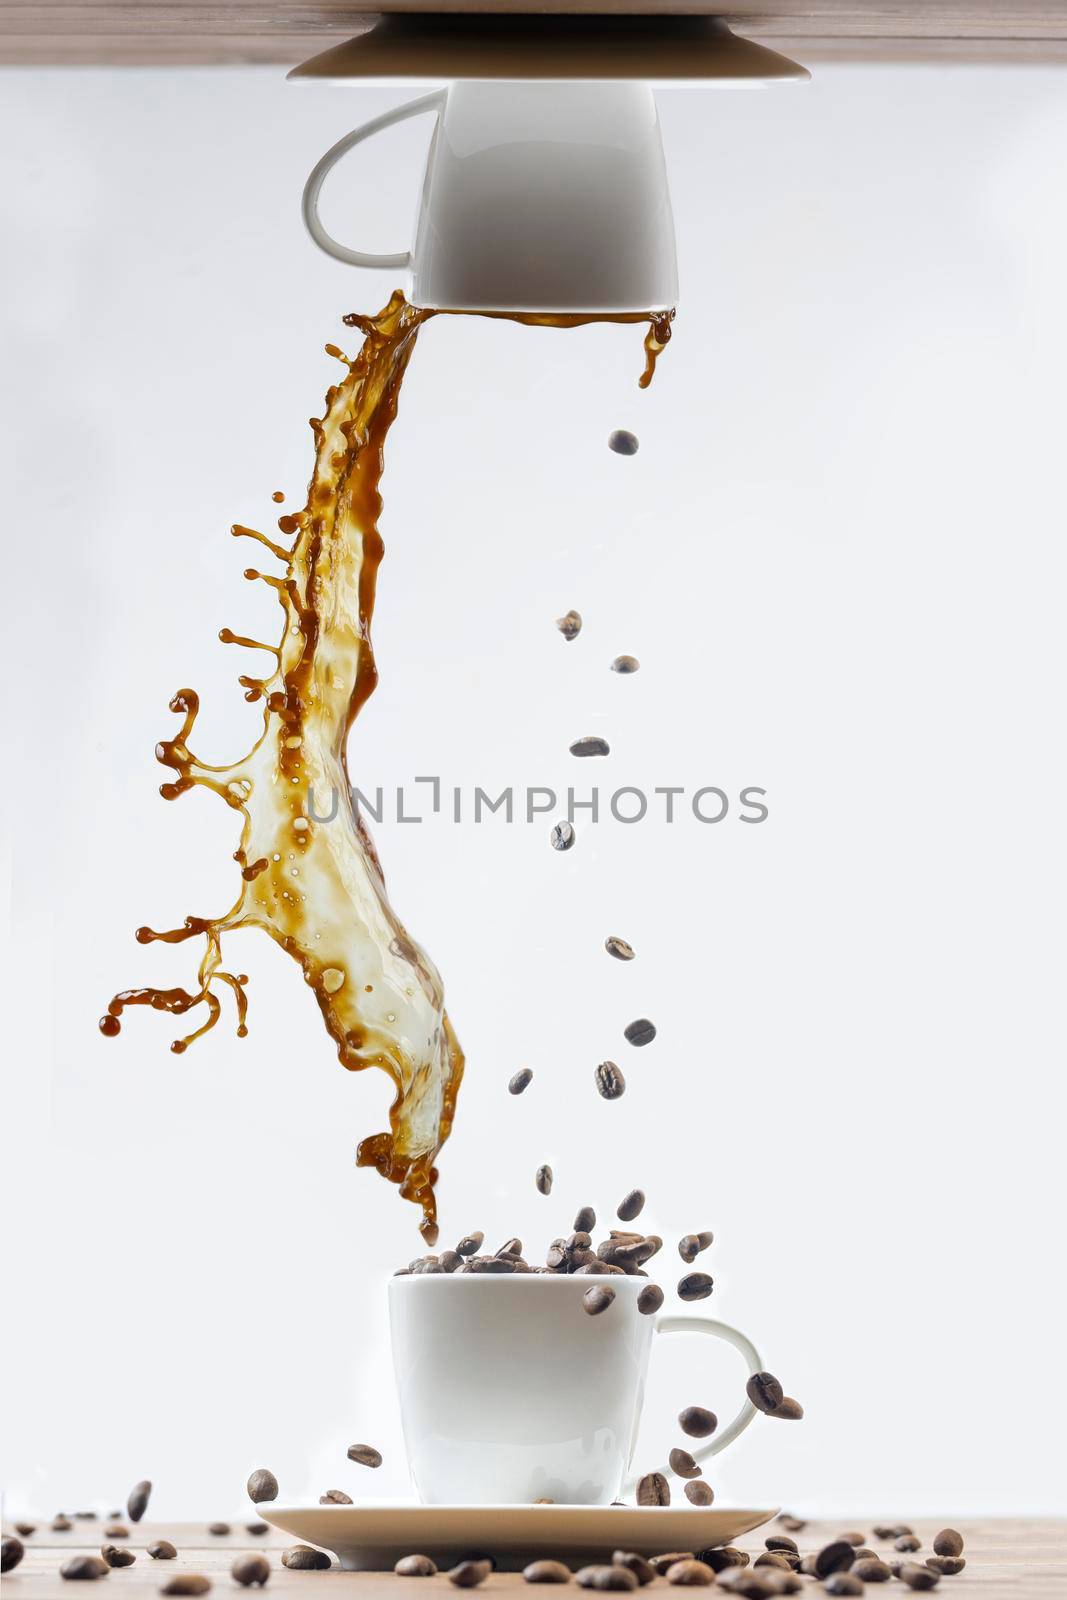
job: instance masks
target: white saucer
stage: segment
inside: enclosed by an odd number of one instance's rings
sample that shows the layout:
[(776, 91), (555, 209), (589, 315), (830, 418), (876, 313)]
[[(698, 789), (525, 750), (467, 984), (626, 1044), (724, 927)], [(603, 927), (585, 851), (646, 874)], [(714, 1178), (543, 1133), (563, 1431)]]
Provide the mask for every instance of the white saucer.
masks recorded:
[(770, 1520), (779, 1509), (546, 1505), (451, 1505), (387, 1504), (282, 1506), (259, 1504), (256, 1511), (274, 1526), (307, 1543), (335, 1553), (344, 1569), (390, 1571), (399, 1557), (414, 1553), (427, 1554), (443, 1569), (472, 1554), (493, 1556), (501, 1570), (517, 1570), (536, 1557), (555, 1557), (573, 1567), (609, 1559), (615, 1548), (633, 1549), (649, 1556), (674, 1550), (695, 1551), (728, 1543)]

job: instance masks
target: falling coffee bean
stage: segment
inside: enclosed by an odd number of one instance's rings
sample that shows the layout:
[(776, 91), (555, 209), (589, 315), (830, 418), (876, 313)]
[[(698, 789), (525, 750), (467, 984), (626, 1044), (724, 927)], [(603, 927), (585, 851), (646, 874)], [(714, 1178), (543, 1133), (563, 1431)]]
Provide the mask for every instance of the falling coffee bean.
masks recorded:
[(106, 1576), (110, 1569), (105, 1561), (99, 1557), (88, 1555), (80, 1555), (70, 1559), (61, 1566), (60, 1573), (65, 1580), (91, 1581)]
[(284, 1567), (295, 1570), (326, 1570), (332, 1566), (331, 1557), (324, 1551), (305, 1544), (296, 1544), (283, 1551), (281, 1559)]
[(572, 609), (557, 619), (555, 625), (567, 641), (572, 641), (581, 632), (582, 622), (581, 614)]
[[(352, 1444), (347, 1451), (347, 1459), (370, 1468), (379, 1468), (382, 1464), (382, 1455), (377, 1449), (366, 1444)], [(482, 1237), (479, 1235), (479, 1243)]]
[(576, 1574), (576, 1581), (580, 1587), (591, 1589), (613, 1591), (633, 1591), (640, 1585), (637, 1576), (627, 1567), (620, 1565), (591, 1565), (580, 1569)]
[(171, 1560), (177, 1558), (177, 1550), (171, 1542), (165, 1539), (161, 1539), (151, 1542), (147, 1547), (147, 1552), (152, 1559), (159, 1560)]
[(935, 1555), (947, 1557), (957, 1557), (963, 1554), (964, 1542), (962, 1537), (956, 1529), (944, 1528), (936, 1534), (933, 1541), (933, 1550)]
[(553, 1182), (553, 1172), (550, 1165), (544, 1164), (538, 1168), (535, 1177), (535, 1184), (539, 1193), (546, 1196), (551, 1193)]
[(611, 670), (621, 675), (629, 675), (639, 670), (640, 664), (637, 658), (631, 655), (624, 654), (616, 657), (611, 664)]
[(605, 948), (609, 954), (621, 961), (630, 961), (635, 959), (635, 953), (631, 945), (626, 941), (615, 936), (609, 936), (605, 941)]
[(702, 1470), (690, 1453), (676, 1446), (669, 1453), (669, 1464), (672, 1471), (678, 1476), (684, 1479), (700, 1478)]
[(864, 1592), (863, 1583), (850, 1572), (839, 1571), (832, 1574), (826, 1581), (824, 1587), (825, 1593), (835, 1596), (861, 1596)]
[(331, 1504), (346, 1505), (350, 1505), (354, 1504), (353, 1499), (343, 1491), (336, 1489), (328, 1489), (320, 1498), (319, 1504), (324, 1505)]
[(664, 1301), (664, 1294), (662, 1289), (658, 1284), (650, 1283), (640, 1291), (637, 1303), (639, 1313), (646, 1315), (654, 1313), (660, 1309)]
[(704, 1507), (709, 1505), (713, 1502), (714, 1494), (710, 1485), (705, 1481), (701, 1479), (696, 1481), (687, 1482), (684, 1486), (684, 1493), (693, 1505)]
[(617, 429), (610, 434), (608, 440), (609, 447), (613, 452), (626, 456), (632, 456), (636, 454), (639, 448), (639, 441), (633, 433), (624, 429)]
[(221, 1521), (217, 1521), (208, 1525), (208, 1533), (216, 1537), (227, 1537), (231, 1532), (231, 1528), (228, 1523)]
[(583, 1308), (591, 1316), (599, 1315), (608, 1309), (615, 1300), (615, 1290), (609, 1286), (598, 1284), (585, 1291), (582, 1297)]
[(256, 1586), (262, 1587), (270, 1577), (270, 1564), (266, 1557), (258, 1554), (238, 1556), (231, 1566), (231, 1575), (237, 1583), (245, 1587)]
[(710, 1275), (702, 1272), (693, 1272), (682, 1277), (677, 1286), (677, 1291), (682, 1301), (693, 1302), (707, 1298), (713, 1291), (713, 1280)]
[(655, 1039), (657, 1032), (655, 1025), (648, 1018), (639, 1018), (628, 1024), (624, 1030), (624, 1036), (631, 1045), (637, 1047), (643, 1047)]
[(569, 746), (569, 753), (577, 758), (600, 757), (610, 755), (610, 745), (602, 737), (589, 735), (581, 737)]
[(772, 1413), (784, 1398), (784, 1392), (780, 1383), (772, 1374), (762, 1371), (751, 1376), (746, 1383), (746, 1392), (753, 1405), (760, 1411), (768, 1415)]
[(854, 1549), (847, 1541), (837, 1540), (825, 1546), (816, 1554), (814, 1564), (814, 1575), (820, 1579), (825, 1579), (838, 1572), (848, 1571), (854, 1563)]
[(568, 851), (576, 841), (576, 833), (571, 823), (565, 820), (561, 820), (554, 825), (551, 831), (550, 840), (553, 848), (558, 851)]
[(679, 1414), (678, 1421), (683, 1432), (689, 1437), (704, 1438), (710, 1436), (717, 1429), (717, 1416), (708, 1409), (698, 1406), (691, 1406), (686, 1408)]
[(940, 1580), (940, 1573), (926, 1565), (920, 1565), (916, 1563), (903, 1563), (900, 1568), (899, 1577), (907, 1586), (915, 1590), (928, 1590), (936, 1587)]
[(568, 1583), (571, 1575), (569, 1568), (561, 1562), (550, 1559), (541, 1559), (528, 1564), (522, 1571), (525, 1582), (535, 1584), (547, 1584)]
[(801, 1420), (804, 1415), (803, 1408), (800, 1403), (791, 1397), (786, 1396), (770, 1415), (776, 1419), (783, 1420)]
[[(463, 1238), (456, 1247), (458, 1254), (462, 1257), (469, 1257), (475, 1255), (484, 1242), (484, 1232), (475, 1232)], [(365, 1447), (352, 1447), (356, 1449)]]
[(921, 1548), (921, 1541), (913, 1534), (908, 1533), (900, 1536), (894, 1542), (894, 1548), (898, 1551), (904, 1553), (911, 1553), (917, 1551)]
[(695, 1261), (697, 1255), (710, 1246), (713, 1242), (714, 1234), (709, 1231), (696, 1234), (688, 1234), (679, 1241), (678, 1250), (681, 1257), (688, 1265)]
[(109, 1568), (123, 1568), (132, 1565), (136, 1559), (135, 1552), (127, 1548), (122, 1548), (110, 1543), (105, 1543), (101, 1548), (100, 1555)]
[(261, 1468), (252, 1472), (247, 1481), (246, 1488), (249, 1497), (255, 1504), (273, 1501), (277, 1498), (279, 1491), (278, 1481), (273, 1473), (268, 1469)]
[(19, 1538), (11, 1536), (5, 1536), (0, 1543), (0, 1572), (7, 1573), (15, 1569), (22, 1560), (25, 1553), (25, 1547)]
[(628, 1193), (618, 1207), (616, 1215), (620, 1220), (628, 1222), (633, 1220), (640, 1214), (644, 1207), (646, 1198), (644, 1192), (639, 1189), (634, 1189)]
[(431, 1577), (437, 1574), (436, 1564), (428, 1556), (420, 1554), (412, 1554), (401, 1558), (397, 1561), (393, 1569), (396, 1574), (401, 1576), (424, 1577)]
[(596, 1212), (591, 1206), (581, 1207), (574, 1219), (573, 1229), (575, 1233), (583, 1232), (591, 1234), (592, 1230), (596, 1227)]
[(604, 1061), (596, 1067), (594, 1076), (597, 1089), (603, 1099), (612, 1100), (620, 1098), (625, 1091), (625, 1079), (620, 1069), (614, 1062)]
[(891, 1574), (888, 1565), (875, 1556), (856, 1559), (851, 1572), (864, 1583), (889, 1581)]
[(637, 1483), (636, 1496), (638, 1506), (666, 1506), (670, 1504), (670, 1489), (666, 1477), (661, 1472), (653, 1472), (643, 1476)]
[(966, 1559), (962, 1556), (955, 1557), (935, 1555), (926, 1559), (926, 1565), (942, 1575), (948, 1576), (955, 1575), (962, 1571), (966, 1565)]
[(617, 1550), (613, 1553), (612, 1564), (625, 1568), (633, 1573), (640, 1586), (644, 1586), (655, 1580), (657, 1574), (649, 1561), (642, 1555), (636, 1552)]
[(474, 1587), (480, 1585), (488, 1576), (492, 1569), (492, 1563), (487, 1559), (464, 1560), (446, 1574), (451, 1583), (459, 1587)]
[(142, 1480), (136, 1484), (130, 1492), (127, 1503), (127, 1513), (131, 1521), (135, 1523), (141, 1520), (147, 1508), (152, 1489), (152, 1484), (150, 1480)]
[(715, 1582), (715, 1574), (709, 1566), (694, 1558), (677, 1562), (668, 1568), (665, 1575), (669, 1584), (680, 1586), (708, 1586)]
[(114, 1523), (106, 1526), (104, 1530), (104, 1537), (110, 1540), (119, 1540), (130, 1538), (129, 1530), (122, 1523)]
[(524, 1067), (515, 1072), (508, 1082), (508, 1092), (514, 1096), (521, 1095), (529, 1085), (533, 1078), (533, 1073), (530, 1068)]
[(191, 1573), (177, 1574), (161, 1586), (160, 1594), (175, 1596), (201, 1596), (207, 1594), (212, 1587), (210, 1579), (206, 1575)]

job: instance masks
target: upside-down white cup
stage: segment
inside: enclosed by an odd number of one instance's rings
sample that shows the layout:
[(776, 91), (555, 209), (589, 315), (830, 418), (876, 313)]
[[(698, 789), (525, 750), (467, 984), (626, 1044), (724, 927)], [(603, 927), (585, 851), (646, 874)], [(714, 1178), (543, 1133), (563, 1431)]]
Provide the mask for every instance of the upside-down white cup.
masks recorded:
[[(308, 178), (303, 197), (304, 221), (315, 243), (337, 259), (361, 267), (410, 270), (408, 297), (416, 306), (446, 310), (582, 313), (638, 312), (673, 308), (678, 294), (675, 237), (658, 116), (651, 87), (639, 82), (458, 82), (389, 111), (347, 134), (322, 157)], [(412, 249), (390, 254), (372, 254), (332, 237), (319, 218), (318, 197), (325, 176), (346, 152), (393, 124), (424, 113), (435, 116)], [(377, 183), (366, 186), (371, 200)]]
[[(628, 1471), (639, 1424), (651, 1345), (656, 1335), (695, 1331), (726, 1340), (741, 1352), (751, 1374), (762, 1370), (758, 1352), (745, 1335), (722, 1323), (692, 1315), (649, 1317), (636, 1309), (644, 1278), (534, 1275), (431, 1274), (393, 1277), (388, 1285), (393, 1354), (408, 1461), (420, 1499), (429, 1504), (522, 1504), (548, 1499), (557, 1504), (607, 1504), (618, 1497)], [(698, 1461), (723, 1450), (748, 1424), (756, 1412), (747, 1398), (734, 1419), (691, 1452)], [(581, 1300), (591, 1286), (607, 1283), (615, 1290), (615, 1302), (603, 1313), (590, 1317)]]

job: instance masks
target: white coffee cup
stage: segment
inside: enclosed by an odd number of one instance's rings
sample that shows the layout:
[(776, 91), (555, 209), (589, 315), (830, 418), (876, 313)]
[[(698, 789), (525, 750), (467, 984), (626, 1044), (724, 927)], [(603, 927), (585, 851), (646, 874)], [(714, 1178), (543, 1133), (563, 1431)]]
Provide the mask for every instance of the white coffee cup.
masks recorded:
[[(745, 1335), (725, 1324), (693, 1315), (654, 1317), (639, 1313), (636, 1300), (648, 1279), (614, 1275), (610, 1277), (529, 1275), (434, 1274), (393, 1277), (388, 1288), (394, 1364), (408, 1461), (421, 1500), (433, 1504), (529, 1504), (546, 1498), (558, 1504), (607, 1504), (620, 1496), (636, 1440), (653, 1335), (702, 1332), (735, 1345), (752, 1374), (762, 1369), (759, 1353)], [(724, 1449), (750, 1422), (756, 1411), (747, 1398), (736, 1415), (707, 1442), (690, 1446), (698, 1462)], [(609, 1309), (593, 1317), (584, 1310), (581, 1298), (592, 1286), (607, 1283), (616, 1291)]]
[[(315, 243), (339, 260), (365, 268), (410, 269), (409, 300), (421, 307), (451, 310), (604, 313), (671, 309), (678, 293), (674, 229), (657, 111), (651, 87), (641, 82), (459, 82), (391, 110), (347, 134), (322, 157), (308, 178), (303, 197), (304, 221)], [(342, 155), (384, 128), (422, 113), (435, 113), (436, 124), (428, 155), (412, 249), (390, 254), (372, 254), (335, 239), (321, 223), (317, 203), (323, 180)]]

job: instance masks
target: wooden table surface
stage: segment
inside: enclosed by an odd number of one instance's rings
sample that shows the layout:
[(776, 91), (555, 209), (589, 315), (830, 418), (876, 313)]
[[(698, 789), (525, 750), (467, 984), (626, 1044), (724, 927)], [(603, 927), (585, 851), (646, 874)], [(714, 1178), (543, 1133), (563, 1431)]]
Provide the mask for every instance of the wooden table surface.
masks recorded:
[[(333, 1598), (386, 1595), (396, 1600), (425, 1600), (460, 1593), (444, 1579), (403, 1579), (390, 1574), (344, 1572), (336, 1565), (328, 1572), (289, 1571), (281, 1566), (281, 1551), (294, 1541), (272, 1529), (262, 1537), (250, 1537), (239, 1523), (228, 1537), (211, 1536), (203, 1524), (144, 1523), (129, 1526), (131, 1539), (121, 1542), (138, 1553), (134, 1566), (111, 1571), (103, 1581), (112, 1600), (119, 1585), (125, 1600), (155, 1600), (162, 1585), (177, 1572), (199, 1572), (213, 1579), (213, 1594), (226, 1594), (231, 1600), (242, 1591), (230, 1576), (230, 1566), (239, 1553), (266, 1553), (272, 1568), (268, 1589), (282, 1591), (291, 1600), (323, 1600), (323, 1584)], [(935, 1593), (957, 1600), (1063, 1600), (1067, 1593), (1067, 1519), (950, 1519), (965, 1539), (966, 1568), (959, 1576), (942, 1578)], [(3, 1577), (4, 1600), (70, 1600), (85, 1590), (60, 1578), (59, 1566), (74, 1553), (98, 1554), (105, 1522), (76, 1520), (68, 1533), (52, 1532), (46, 1519), (32, 1537), (25, 1538), (26, 1554), (18, 1568)], [(795, 1537), (802, 1552), (819, 1547), (846, 1529), (870, 1533), (870, 1522), (850, 1518), (813, 1522)], [(873, 1521), (909, 1521), (922, 1541), (922, 1550), (908, 1559), (922, 1562), (942, 1521), (902, 1518), (895, 1512), (878, 1514)], [(531, 1592), (517, 1573), (492, 1575), (479, 1592), (491, 1594)], [(145, 1553), (145, 1546), (154, 1538), (168, 1538), (180, 1552), (176, 1561), (154, 1562)], [(763, 1549), (763, 1537), (780, 1529), (770, 1524), (738, 1542), (754, 1555)], [(913, 1593), (896, 1581), (867, 1592), (893, 1600)], [(823, 1595), (822, 1586), (805, 1578), (802, 1594)], [(869, 1538), (870, 1547), (899, 1559), (891, 1546)], [(668, 1585), (658, 1579), (655, 1586), (667, 1593)], [(15, 1531), (5, 1520), (4, 1535)], [(472, 1527), (472, 1545), (476, 1545), (476, 1528)]]

